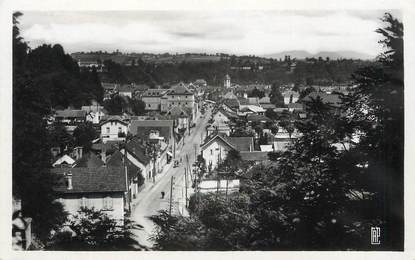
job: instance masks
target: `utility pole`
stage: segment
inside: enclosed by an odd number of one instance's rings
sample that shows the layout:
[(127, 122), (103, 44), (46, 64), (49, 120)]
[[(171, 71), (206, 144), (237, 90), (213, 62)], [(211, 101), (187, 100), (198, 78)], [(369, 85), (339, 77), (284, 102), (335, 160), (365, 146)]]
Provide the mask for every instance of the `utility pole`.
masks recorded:
[(170, 194), (169, 209), (169, 215), (171, 216), (172, 209), (173, 195), (173, 190), (174, 178), (172, 175), (171, 180)]
[(187, 192), (188, 186), (188, 182), (187, 171), (185, 167), (184, 171), (185, 169), (185, 207), (187, 208), (188, 201), (187, 196), (188, 198)]

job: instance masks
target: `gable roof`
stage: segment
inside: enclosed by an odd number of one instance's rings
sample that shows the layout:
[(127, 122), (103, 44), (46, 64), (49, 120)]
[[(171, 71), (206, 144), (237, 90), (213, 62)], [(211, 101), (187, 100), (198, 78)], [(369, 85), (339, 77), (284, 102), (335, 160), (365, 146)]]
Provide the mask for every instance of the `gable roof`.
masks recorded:
[(237, 96), (231, 91), (227, 92), (223, 97), (223, 99), (237, 99)]
[(130, 153), (139, 161), (143, 164), (146, 165), (150, 162), (150, 158), (146, 155), (145, 151), (145, 147), (142, 145), (141, 145), (139, 141), (135, 139), (131, 139), (126, 145), (126, 150)]
[(285, 97), (290, 97), (291, 95), (296, 98), (298, 98), (300, 96), (299, 92), (288, 90), (290, 91), (285, 91), (281, 94)]
[(158, 130), (160, 134), (160, 136), (162, 136), (167, 140), (169, 140), (172, 134), (173, 130), (173, 125), (174, 121), (172, 120), (132, 120), (130, 126), (129, 130), (131, 134), (136, 135), (145, 139), (147, 139), (151, 130)]
[(164, 95), (167, 91), (166, 89), (147, 89), (142, 95), (142, 97), (159, 97)]
[(103, 125), (109, 122), (113, 122), (115, 121), (127, 126), (128, 126), (128, 123), (124, 121), (122, 117), (118, 115), (109, 115), (106, 117), (103, 118), (107, 118), (105, 120), (100, 123), (100, 125)]
[(98, 156), (93, 153), (89, 152), (90, 153), (85, 153), (82, 157), (76, 161), (75, 162), (73, 167), (77, 168), (84, 167), (92, 168), (96, 167), (100, 167), (104, 165), (104, 163)]
[(239, 103), (238, 99), (225, 99), (223, 103), (229, 107), (233, 109), (236, 109), (234, 108), (238, 109), (240, 104)]
[(58, 166), (62, 164), (71, 165), (76, 162), (75, 161), (75, 160), (68, 155), (66, 154), (64, 155), (55, 161), (52, 166), (54, 167)]
[[(58, 175), (61, 179), (54, 188), (55, 191), (59, 193), (97, 193), (118, 192), (122, 192), (126, 191), (125, 175), (123, 167), (96, 167), (94, 168), (83, 167), (79, 168), (51, 168), (51, 173)], [(72, 183), (73, 189), (68, 190), (65, 182), (65, 173), (72, 173)]]
[[(106, 165), (108, 166), (106, 167), (124, 167), (124, 154), (117, 150), (117, 151), (112, 154), (107, 161)], [(130, 179), (134, 177), (135, 177), (138, 172), (141, 172), (141, 170), (129, 160), (127, 158), (126, 162), (128, 179), (129, 178)]]
[(167, 115), (169, 115), (173, 117), (173, 118), (182, 117), (188, 117), (188, 115), (187, 111), (186, 111), (181, 107), (179, 106), (175, 106), (171, 108), (167, 113)]
[(222, 140), (223, 142), (233, 149), (241, 152), (242, 151), (250, 151), (254, 146), (253, 137), (229, 137), (223, 134), (218, 134), (214, 135), (201, 145), (202, 150), (215, 140), (218, 139)]
[(181, 82), (177, 84), (172, 86), (169, 90), (168, 95), (191, 95), (193, 94), (183, 82)]

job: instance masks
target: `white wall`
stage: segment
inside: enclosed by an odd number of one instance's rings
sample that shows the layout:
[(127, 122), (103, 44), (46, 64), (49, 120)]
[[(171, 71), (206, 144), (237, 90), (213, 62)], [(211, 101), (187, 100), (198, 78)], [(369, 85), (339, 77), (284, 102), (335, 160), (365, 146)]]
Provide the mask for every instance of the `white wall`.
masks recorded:
[(119, 122), (115, 121), (110, 121), (101, 125), (101, 137), (104, 143), (110, 140), (123, 140), (126, 138), (121, 138), (117, 136), (121, 129), (121, 133), (122, 132), (126, 135), (128, 131), (128, 126)]
[[(116, 192), (116, 193), (82, 194), (65, 194), (57, 200), (63, 204), (64, 208), (68, 213), (72, 215), (77, 214), (81, 207), (81, 203), (82, 197), (85, 197), (86, 207), (90, 208), (94, 207), (95, 210), (102, 210), (112, 218), (115, 219), (119, 219), (124, 220), (124, 209), (123, 192)], [(107, 195), (112, 198), (112, 210), (104, 210), (104, 199)]]
[(218, 139), (215, 139), (209, 146), (205, 147), (202, 151), (202, 155), (206, 162), (207, 167), (210, 163), (212, 165), (212, 169), (216, 168), (218, 164), (219, 158), (223, 161), (226, 157), (227, 154), (230, 149), (227, 145), (223, 145), (222, 141), (218, 141)]

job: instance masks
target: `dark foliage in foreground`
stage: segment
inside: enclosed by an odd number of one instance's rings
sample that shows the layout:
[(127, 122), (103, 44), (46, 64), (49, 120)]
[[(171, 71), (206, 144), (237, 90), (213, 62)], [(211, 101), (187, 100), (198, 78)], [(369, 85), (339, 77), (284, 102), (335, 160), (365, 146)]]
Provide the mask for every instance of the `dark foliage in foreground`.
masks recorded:
[(143, 228), (141, 226), (127, 219), (123, 223), (119, 223), (103, 212), (94, 210), (95, 209), (82, 208), (79, 213), (70, 219), (66, 226), (66, 231), (57, 232), (48, 243), (46, 250), (92, 251), (109, 251), (134, 250), (145, 249), (138, 244), (132, 232), (135, 229)]
[[(158, 227), (153, 239), (158, 250), (403, 250), (403, 160), (404, 156), (403, 57), (403, 25), (389, 14), (385, 14), (383, 20), (388, 26), (377, 31), (386, 38), (381, 42), (389, 49), (379, 57), (379, 64), (358, 70), (353, 77), (358, 85), (351, 94), (342, 96), (342, 105), (339, 109), (325, 104), (318, 98), (307, 103), (307, 120), (295, 122), (295, 127), (303, 134), (286, 152), (272, 154), (270, 163), (255, 166), (243, 176), (243, 182), (239, 193), (231, 196), (220, 194), (199, 195), (190, 202), (191, 217), (169, 216), (164, 212), (153, 218)], [(370, 245), (370, 228), (376, 226), (382, 229), (381, 246)], [(354, 142), (356, 135), (361, 141)], [(178, 244), (177, 239), (184, 242)]]

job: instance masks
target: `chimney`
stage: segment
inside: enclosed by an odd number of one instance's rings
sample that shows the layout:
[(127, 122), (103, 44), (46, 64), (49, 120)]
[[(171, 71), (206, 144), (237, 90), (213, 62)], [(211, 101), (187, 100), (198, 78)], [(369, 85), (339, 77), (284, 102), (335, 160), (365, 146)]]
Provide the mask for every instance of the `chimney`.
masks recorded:
[(67, 188), (68, 190), (72, 190), (73, 189), (72, 182), (72, 174), (73, 173), (69, 172), (67, 173), (66, 174)]

